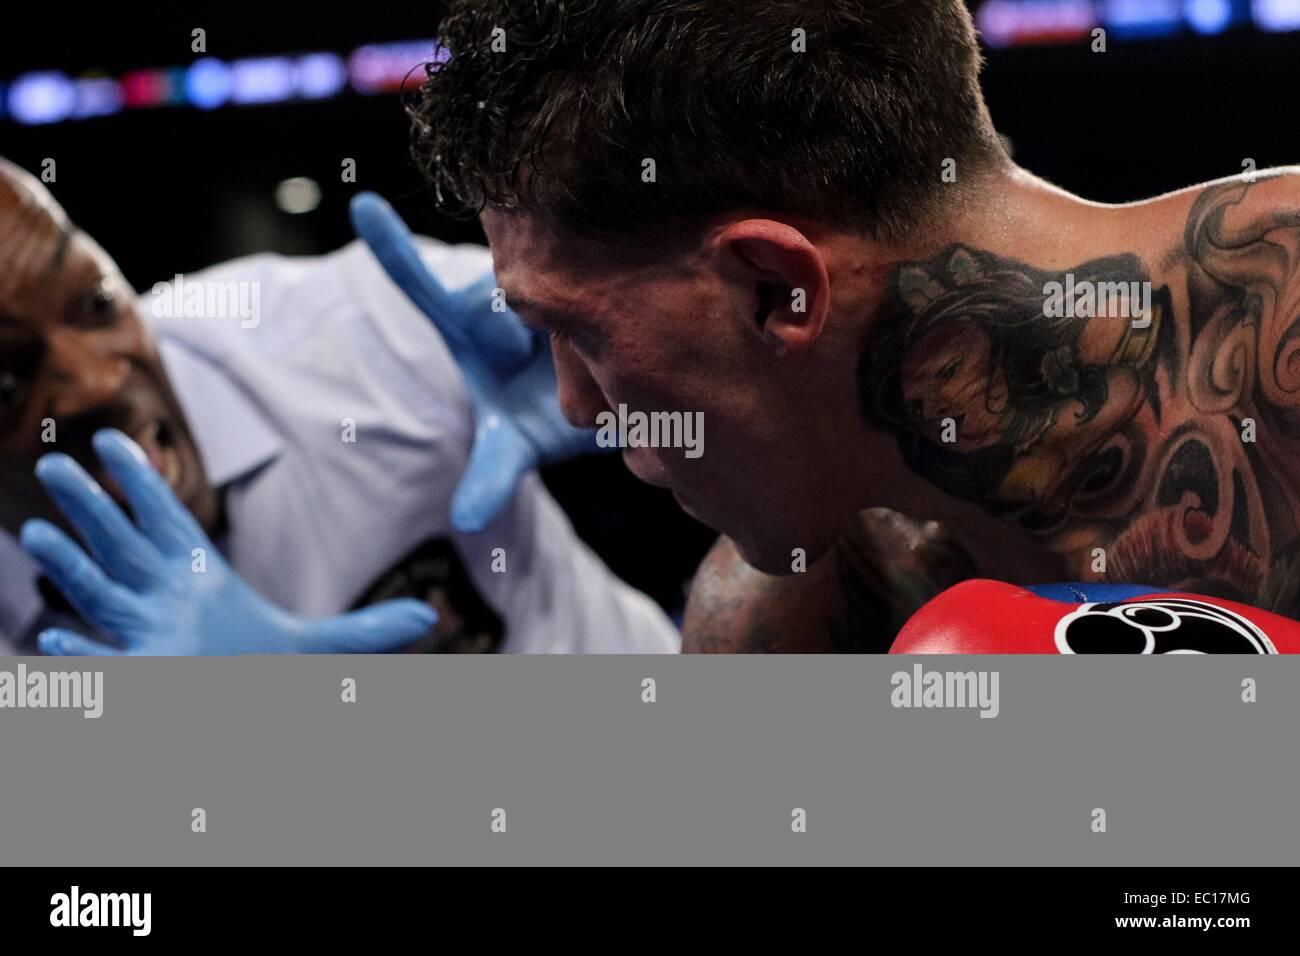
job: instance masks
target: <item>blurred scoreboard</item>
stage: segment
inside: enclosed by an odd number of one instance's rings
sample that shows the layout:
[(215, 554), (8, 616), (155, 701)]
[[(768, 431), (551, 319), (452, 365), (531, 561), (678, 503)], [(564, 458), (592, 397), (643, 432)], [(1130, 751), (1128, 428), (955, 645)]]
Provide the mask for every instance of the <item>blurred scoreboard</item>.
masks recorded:
[(252, 106), (327, 99), (345, 95), (370, 95), (395, 92), (408, 83), (420, 84), (423, 64), (447, 57), (432, 39), (366, 45), (345, 53), (325, 51), (229, 60), (205, 56), (183, 66), (141, 68), (114, 75), (92, 70), (73, 72), (54, 69), (30, 72), (11, 78), (0, 77), (0, 119), (24, 125), (41, 125), (111, 115), (124, 111), (176, 107), (210, 110), (228, 106)]
[(1096, 28), (1104, 29), (1108, 38), (1141, 40), (1189, 34), (1214, 35), (1237, 29), (1283, 32), (1300, 30), (1300, 0), (984, 0), (974, 5), (976, 20), (986, 45), (997, 47), (1039, 44), (1086, 42)]
[[(0, 78), (0, 121), (35, 126), (113, 115), (122, 111), (174, 107), (208, 110), (229, 106), (252, 106), (393, 92), (413, 80), (418, 84), (421, 65), (448, 55), (431, 39), (365, 45), (349, 51), (319, 51), (231, 60), (203, 56), (185, 65), (142, 68), (115, 74), (94, 70), (47, 69)], [(1190, 34), (1217, 35), (1231, 30), (1300, 31), (1300, 0), (976, 0), (972, 5), (985, 44), (994, 47), (1088, 42), (1096, 28), (1105, 29), (1108, 39), (1139, 40)]]

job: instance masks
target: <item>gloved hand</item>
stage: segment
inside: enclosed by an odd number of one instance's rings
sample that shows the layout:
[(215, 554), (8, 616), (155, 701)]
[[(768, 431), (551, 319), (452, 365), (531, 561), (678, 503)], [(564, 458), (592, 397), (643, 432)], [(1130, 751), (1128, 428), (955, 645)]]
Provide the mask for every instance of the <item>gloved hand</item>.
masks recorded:
[(1039, 586), (1029, 589), (997, 581), (970, 579), (950, 588), (927, 603), (904, 625), (889, 653), (928, 654), (1046, 653), (1051, 654), (1248, 654), (1300, 653), (1300, 623), (1270, 612), (1221, 598), (1177, 592), (1145, 586), (1089, 583)]
[(93, 446), (135, 513), (135, 524), (74, 460), (63, 454), (47, 454), (37, 463), (36, 475), (90, 548), (93, 560), (70, 537), (50, 523), (37, 519), (26, 522), (19, 539), (86, 621), (121, 643), (120, 649), (63, 630), (53, 629), (40, 634), (39, 649), (50, 655), (219, 655), (249, 653), (375, 653), (399, 649), (426, 635), (438, 620), (435, 610), (416, 600), (395, 600), (333, 619), (305, 620), (274, 606), (238, 577), (134, 442), (118, 431), (105, 430), (95, 434)]
[(476, 434), (468, 466), (452, 499), (452, 522), (461, 532), (481, 532), (509, 501), (522, 477), (540, 464), (557, 463), (600, 450), (595, 431), (571, 427), (560, 410), (556, 377), (548, 342), (508, 310), (492, 311), (496, 279), (491, 272), (461, 291), (448, 292), (422, 262), (406, 226), (387, 202), (374, 193), (361, 193), (351, 201), (351, 217), (356, 234), (366, 243), (390, 278), (436, 326), (464, 375), (476, 412)]

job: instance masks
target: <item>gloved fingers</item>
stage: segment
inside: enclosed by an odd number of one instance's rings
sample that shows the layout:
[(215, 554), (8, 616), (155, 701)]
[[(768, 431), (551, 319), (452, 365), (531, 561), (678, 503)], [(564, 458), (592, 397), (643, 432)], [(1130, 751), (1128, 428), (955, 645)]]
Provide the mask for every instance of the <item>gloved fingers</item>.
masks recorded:
[(38, 638), (38, 646), (42, 653), (49, 656), (122, 656), (127, 652), (65, 629), (53, 628), (43, 631)]
[[(467, 358), (476, 358), (495, 368), (508, 370), (520, 366), (531, 354), (534, 343), (529, 329), (511, 312), (491, 312), (490, 293), (495, 286), (495, 279), (490, 271), (469, 289), (454, 293), (445, 289), (420, 258), (409, 229), (388, 203), (374, 192), (358, 194), (351, 202), (350, 211), (355, 232), (365, 242), (389, 277), (403, 292), (435, 325), (460, 365), (464, 365)], [(482, 311), (465, 308), (466, 302), (482, 307)]]
[(431, 273), (420, 258), (409, 230), (401, 218), (383, 198), (371, 191), (355, 196), (350, 205), (350, 213), (355, 232), (365, 242), (389, 277), (424, 314), (434, 323), (454, 354), (471, 345), (465, 321), (454, 298)]
[(452, 502), (452, 522), (458, 530), (465, 533), (480, 533), (509, 502), (522, 477), (537, 465), (536, 451), (524, 436), (507, 417), (498, 411), (488, 410), (480, 416), (476, 429), (475, 440), (465, 472), (459, 483)]
[(438, 614), (431, 606), (414, 599), (400, 599), (384, 602), (340, 617), (314, 623), (309, 629), (301, 651), (309, 653), (386, 653), (402, 649), (430, 633), (437, 624)]
[(461, 293), (467, 303), (485, 303), (483, 314), (467, 316), (465, 327), (480, 356), (495, 369), (502, 371), (513, 371), (523, 366), (533, 354), (539, 343), (534, 333), (508, 306), (503, 298), (501, 311), (495, 310), (493, 297), (497, 287), (495, 275), (490, 270)]
[(178, 500), (168, 484), (149, 463), (144, 453), (134, 441), (118, 430), (106, 429), (98, 432), (93, 439), (95, 450), (129, 502), (138, 527), (159, 550), (166, 554), (185, 554), (195, 547), (209, 544), (207, 536), (185, 506)]
[(112, 577), (134, 589), (142, 589), (156, 577), (158, 553), (94, 479), (69, 456), (59, 453), (44, 455), (37, 463), (35, 473), (60, 509), (80, 534), (99, 563)]
[(113, 626), (130, 613), (130, 595), (123, 586), (114, 581), (65, 533), (53, 525), (41, 519), (32, 519), (24, 524), (20, 533), (20, 542), (84, 619), (94, 625), (113, 633)]
[(548, 349), (543, 355), (539, 355), (511, 384), (512, 391), (526, 396), (523, 408), (511, 418), (518, 428), (538, 451), (536, 464), (559, 463), (582, 455), (616, 450), (616, 446), (605, 450), (597, 443), (598, 431), (593, 428), (578, 428), (568, 423), (561, 408), (553, 363)]

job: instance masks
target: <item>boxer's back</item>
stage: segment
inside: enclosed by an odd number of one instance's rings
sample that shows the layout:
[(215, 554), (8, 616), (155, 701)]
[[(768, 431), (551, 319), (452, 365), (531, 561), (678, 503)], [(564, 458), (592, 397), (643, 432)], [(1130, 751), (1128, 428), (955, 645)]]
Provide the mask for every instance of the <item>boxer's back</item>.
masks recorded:
[[(1128, 441), (1130, 472), (1109, 499), (1082, 508), (1095, 544), (1082, 539), (1072, 550), (1075, 569), (1091, 578), (1152, 583), (1241, 601), (1300, 617), (1300, 176), (1292, 174), (1250, 182), (1235, 180), (1193, 189), (1131, 208), (1136, 234), (1147, 236), (1153, 251), (1140, 253), (1155, 292), (1169, 291), (1163, 320), (1171, 329), (1153, 335), (1145, 397), (1113, 446)], [(1092, 572), (1092, 549), (1105, 549), (1105, 573)], [(1134, 345), (1120, 361), (1139, 361)]]

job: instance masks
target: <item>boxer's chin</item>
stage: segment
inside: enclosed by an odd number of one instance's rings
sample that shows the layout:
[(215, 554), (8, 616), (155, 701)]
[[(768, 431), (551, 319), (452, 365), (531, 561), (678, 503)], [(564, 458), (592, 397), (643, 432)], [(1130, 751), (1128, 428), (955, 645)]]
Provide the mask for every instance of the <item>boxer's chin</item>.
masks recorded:
[[(742, 559), (753, 568), (765, 574), (776, 576), (790, 575), (806, 569), (806, 566), (814, 560), (809, 550), (802, 545), (797, 545), (786, 542), (755, 540), (748, 540), (742, 536), (732, 534), (731, 537)], [(806, 559), (800, 563), (796, 549), (803, 548)]]
[(761, 522), (738, 528), (734, 533), (724, 531), (733, 541), (738, 551), (747, 564), (760, 572), (775, 576), (786, 576), (805, 572), (835, 547), (840, 535), (834, 525), (820, 520), (810, 520), (797, 525), (786, 524), (777, 528)]

